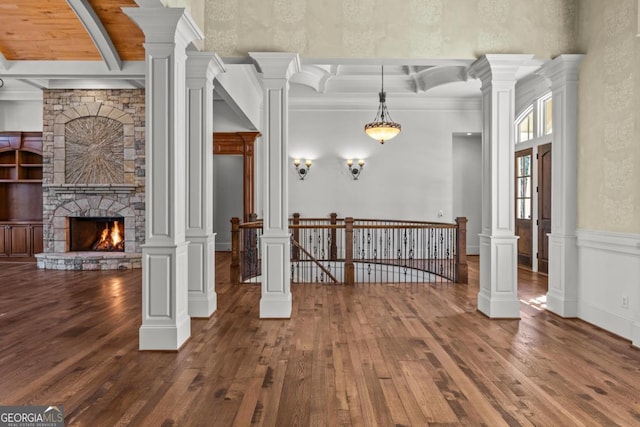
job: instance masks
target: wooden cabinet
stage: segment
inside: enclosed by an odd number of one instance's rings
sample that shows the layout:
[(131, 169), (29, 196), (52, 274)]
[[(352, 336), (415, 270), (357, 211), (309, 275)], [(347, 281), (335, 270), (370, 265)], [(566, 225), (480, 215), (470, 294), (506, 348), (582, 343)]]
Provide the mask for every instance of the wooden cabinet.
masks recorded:
[(27, 223), (5, 222), (0, 222), (0, 261), (28, 261), (32, 260), (35, 254), (43, 251), (43, 244), (42, 223)]
[(42, 214), (43, 201), (42, 184), (42, 134), (38, 132), (0, 132), (0, 261), (35, 261), (34, 254), (43, 251)]

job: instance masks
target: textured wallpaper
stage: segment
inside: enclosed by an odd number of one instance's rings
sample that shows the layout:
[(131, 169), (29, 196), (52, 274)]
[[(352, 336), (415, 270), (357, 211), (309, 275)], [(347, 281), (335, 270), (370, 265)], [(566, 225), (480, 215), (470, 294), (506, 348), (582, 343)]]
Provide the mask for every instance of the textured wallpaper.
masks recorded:
[(563, 53), (575, 53), (577, 41), (577, 0), (399, 0), (395, 2), (376, 0), (205, 0), (206, 49), (214, 51), (223, 56), (245, 56), (248, 51), (293, 51), (310, 58), (474, 58), (483, 53), (532, 53), (544, 59)]
[(581, 68), (580, 79), (579, 106), (578, 175), (578, 227), (601, 230), (640, 233), (640, 103), (638, 90), (640, 81), (637, 71), (640, 61), (640, 40), (636, 38), (637, 0), (582, 0), (581, 8), (580, 46), (587, 54)]

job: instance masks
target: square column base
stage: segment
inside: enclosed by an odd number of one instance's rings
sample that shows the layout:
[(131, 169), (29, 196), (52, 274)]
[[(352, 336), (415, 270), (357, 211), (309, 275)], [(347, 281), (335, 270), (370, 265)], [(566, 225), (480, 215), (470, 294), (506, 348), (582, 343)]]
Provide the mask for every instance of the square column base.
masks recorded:
[(261, 237), (262, 253), (262, 293), (260, 303), (260, 318), (290, 318), (292, 310), (292, 298), (290, 290), (290, 233), (282, 235), (270, 235)]
[(158, 351), (178, 351), (190, 337), (190, 317), (185, 317), (177, 326), (150, 326), (142, 325), (139, 329), (139, 350), (143, 351), (147, 350)]
[(520, 303), (518, 298), (517, 279), (517, 236), (494, 236), (480, 235), (480, 291), (478, 295), (478, 310), (490, 318), (503, 318), (520, 319)]
[(188, 253), (189, 257), (188, 261), (189, 265), (188, 272), (188, 312), (191, 317), (202, 318), (209, 318), (217, 309), (217, 295), (215, 291), (215, 235), (209, 236), (187, 236), (189, 243)]
[(190, 336), (190, 318), (188, 314), (188, 291), (187, 287), (188, 277), (188, 242), (181, 242), (174, 245), (143, 245), (142, 250), (142, 267), (143, 273), (142, 288), (142, 324), (139, 330), (139, 350), (178, 350)]

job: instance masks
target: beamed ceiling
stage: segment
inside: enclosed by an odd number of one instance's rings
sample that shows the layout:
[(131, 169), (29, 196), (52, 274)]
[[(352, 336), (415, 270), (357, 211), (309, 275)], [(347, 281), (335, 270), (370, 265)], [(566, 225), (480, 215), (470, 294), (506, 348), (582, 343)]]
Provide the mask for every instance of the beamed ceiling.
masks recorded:
[(144, 60), (144, 36), (142, 32), (129, 17), (122, 12), (121, 7), (138, 7), (133, 0), (1, 0), (0, 5), (0, 13), (2, 24), (0, 28), (0, 52), (6, 61), (99, 61), (112, 62)]

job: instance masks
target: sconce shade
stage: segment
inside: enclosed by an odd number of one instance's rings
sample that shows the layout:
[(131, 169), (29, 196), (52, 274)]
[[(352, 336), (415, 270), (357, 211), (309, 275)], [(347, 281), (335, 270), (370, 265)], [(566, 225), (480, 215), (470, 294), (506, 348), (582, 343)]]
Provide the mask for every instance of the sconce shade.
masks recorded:
[(365, 124), (364, 129), (368, 136), (378, 141), (382, 144), (386, 141), (393, 138), (399, 134), (401, 130), (401, 125), (392, 120), (386, 106), (386, 93), (384, 90), (384, 68), (382, 65), (382, 83), (381, 90), (379, 93), (379, 107), (373, 122)]

